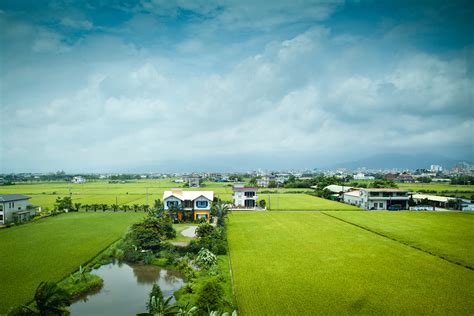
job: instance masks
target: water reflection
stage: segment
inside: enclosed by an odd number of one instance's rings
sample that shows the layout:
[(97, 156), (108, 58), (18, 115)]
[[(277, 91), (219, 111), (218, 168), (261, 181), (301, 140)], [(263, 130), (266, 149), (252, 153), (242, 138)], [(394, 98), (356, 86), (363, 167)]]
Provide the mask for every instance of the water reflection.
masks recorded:
[(180, 288), (185, 284), (183, 276), (176, 272), (163, 269), (155, 266), (145, 265), (130, 265), (126, 264), (112, 263), (101, 267), (93, 272), (101, 277), (104, 281), (104, 286), (96, 293), (91, 293), (70, 306), (71, 315), (133, 315), (146, 311), (146, 302), (154, 282), (159, 284), (165, 297), (171, 296), (173, 292)]

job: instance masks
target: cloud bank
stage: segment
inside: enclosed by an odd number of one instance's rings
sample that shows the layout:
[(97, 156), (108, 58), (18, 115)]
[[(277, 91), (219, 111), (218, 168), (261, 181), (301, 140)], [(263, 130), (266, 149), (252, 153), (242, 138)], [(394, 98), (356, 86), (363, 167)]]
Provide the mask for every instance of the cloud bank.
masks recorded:
[[(0, 172), (65, 170), (72, 171), (124, 171), (247, 170), (257, 168), (310, 168), (387, 152), (431, 152), (464, 159), (472, 158), (473, 138), (473, 96), (474, 92), (472, 29), (465, 29), (459, 19), (448, 20), (461, 9), (473, 11), (462, 3), (442, 9), (411, 8), (416, 14), (393, 13), (389, 8), (359, 8), (355, 4), (296, 2), (277, 2), (270, 6), (264, 2), (231, 2), (144, 1), (140, 3), (66, 3), (52, 0), (47, 11), (33, 6), (19, 7), (5, 5), (0, 14), (2, 29)], [(354, 26), (359, 10), (380, 13)], [(448, 38), (451, 30), (463, 29), (457, 38)]]

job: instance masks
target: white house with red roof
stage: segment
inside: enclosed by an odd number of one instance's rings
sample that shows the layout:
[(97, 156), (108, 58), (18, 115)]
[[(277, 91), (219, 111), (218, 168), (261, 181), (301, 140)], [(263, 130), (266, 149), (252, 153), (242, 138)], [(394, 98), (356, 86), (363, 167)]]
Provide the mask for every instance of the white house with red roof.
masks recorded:
[(258, 200), (257, 191), (258, 189), (254, 187), (247, 187), (242, 183), (236, 183), (233, 187), (233, 196), (234, 206), (252, 209), (257, 207), (257, 198)]

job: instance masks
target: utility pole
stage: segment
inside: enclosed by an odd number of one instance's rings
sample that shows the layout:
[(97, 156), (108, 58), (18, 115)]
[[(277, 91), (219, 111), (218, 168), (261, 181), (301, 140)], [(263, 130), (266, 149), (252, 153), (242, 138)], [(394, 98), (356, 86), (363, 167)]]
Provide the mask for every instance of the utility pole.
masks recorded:
[(272, 210), (271, 209), (270, 194), (269, 195), (268, 193), (268, 210)]
[(146, 205), (149, 206), (148, 199), (148, 187), (146, 187)]

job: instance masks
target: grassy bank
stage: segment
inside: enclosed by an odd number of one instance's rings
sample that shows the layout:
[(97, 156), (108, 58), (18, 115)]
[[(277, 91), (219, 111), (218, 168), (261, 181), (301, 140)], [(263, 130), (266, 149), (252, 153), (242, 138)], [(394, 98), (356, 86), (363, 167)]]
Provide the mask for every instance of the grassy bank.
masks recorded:
[(9, 308), (31, 300), (38, 284), (42, 281), (59, 281), (71, 273), (78, 269), (79, 265), (83, 264), (93, 258), (124, 234), (128, 226), (143, 217), (143, 213), (69, 213), (16, 227), (0, 230), (0, 242), (2, 246), (0, 252), (0, 278), (1, 282), (0, 289), (0, 314), (6, 312)]

